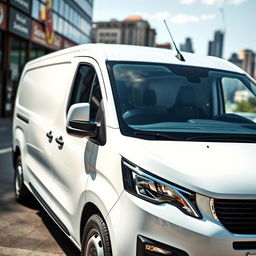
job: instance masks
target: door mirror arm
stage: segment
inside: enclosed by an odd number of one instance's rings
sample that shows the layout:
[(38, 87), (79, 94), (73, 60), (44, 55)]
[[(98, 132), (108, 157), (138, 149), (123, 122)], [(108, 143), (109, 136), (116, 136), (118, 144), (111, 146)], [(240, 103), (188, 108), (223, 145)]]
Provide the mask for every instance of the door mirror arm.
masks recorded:
[(79, 135), (81, 136), (92, 137), (92, 138), (97, 136), (99, 128), (99, 125), (95, 122), (89, 121), (75, 120), (71, 120), (70, 119), (69, 124), (67, 127), (67, 132), (71, 134)]

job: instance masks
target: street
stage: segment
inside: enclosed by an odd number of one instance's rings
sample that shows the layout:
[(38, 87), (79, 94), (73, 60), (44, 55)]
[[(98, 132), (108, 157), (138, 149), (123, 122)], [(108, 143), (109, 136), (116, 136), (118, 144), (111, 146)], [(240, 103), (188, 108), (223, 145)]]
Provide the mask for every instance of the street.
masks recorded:
[(0, 256), (65, 256), (76, 256), (80, 255), (79, 251), (72, 243), (62, 232), (58, 227), (45, 212), (36, 201), (24, 206), (16, 203), (13, 190), (13, 176), (14, 172), (12, 167), (11, 158), (11, 123), (10, 119), (0, 119)]

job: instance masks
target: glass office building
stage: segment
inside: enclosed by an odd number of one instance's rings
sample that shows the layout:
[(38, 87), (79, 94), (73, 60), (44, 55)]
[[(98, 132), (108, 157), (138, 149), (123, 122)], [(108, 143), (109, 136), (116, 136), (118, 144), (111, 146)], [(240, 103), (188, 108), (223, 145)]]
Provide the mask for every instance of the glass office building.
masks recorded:
[[(75, 0), (71, 1), (59, 0), (53, 0), (53, 18), (54, 30), (61, 35), (79, 44), (86, 43), (91, 40), (91, 33), (90, 35), (91, 28), (92, 6), (92, 0)], [(45, 1), (33, 0), (32, 11), (32, 17), (36, 20), (40, 20), (40, 13), (45, 7)]]
[[(53, 0), (49, 9), (49, 0), (0, 0), (0, 92), (0, 116), (11, 116), (19, 79), (23, 68), (26, 62), (51, 52), (79, 44), (90, 43), (91, 39), (93, 0)], [(54, 32), (51, 42), (48, 39), (46, 28), (47, 27), (46, 20), (49, 22), (47, 12), (50, 8), (50, 21)]]

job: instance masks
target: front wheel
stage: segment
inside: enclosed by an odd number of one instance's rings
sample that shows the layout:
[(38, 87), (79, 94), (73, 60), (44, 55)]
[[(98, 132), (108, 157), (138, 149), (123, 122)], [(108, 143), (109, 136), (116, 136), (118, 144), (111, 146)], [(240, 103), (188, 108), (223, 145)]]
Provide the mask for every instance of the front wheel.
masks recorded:
[(95, 214), (90, 217), (85, 226), (83, 235), (82, 244), (81, 256), (112, 256), (110, 238), (108, 230), (105, 222), (99, 215)]

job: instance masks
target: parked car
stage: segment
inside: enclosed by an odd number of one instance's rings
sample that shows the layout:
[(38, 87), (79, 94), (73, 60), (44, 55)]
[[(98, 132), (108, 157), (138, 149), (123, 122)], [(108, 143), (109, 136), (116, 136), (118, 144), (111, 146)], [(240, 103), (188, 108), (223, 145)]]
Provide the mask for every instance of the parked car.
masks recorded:
[[(17, 201), (24, 202), (33, 194), (52, 218), (81, 251), (81, 255), (116, 256), (151, 256), (162, 255), (185, 256), (235, 256), (256, 255), (256, 188), (255, 181), (256, 123), (246, 117), (238, 107), (240, 100), (238, 91), (243, 91), (243, 101), (249, 101), (253, 110), (256, 92), (255, 81), (239, 68), (224, 60), (213, 57), (205, 57), (187, 53), (183, 54), (185, 62), (175, 58), (175, 51), (146, 47), (119, 45), (89, 44), (75, 47), (53, 53), (27, 63), (20, 80), (16, 101), (13, 125), (13, 160), (15, 171), (15, 192)], [(226, 112), (226, 105), (233, 105), (233, 113)]]

